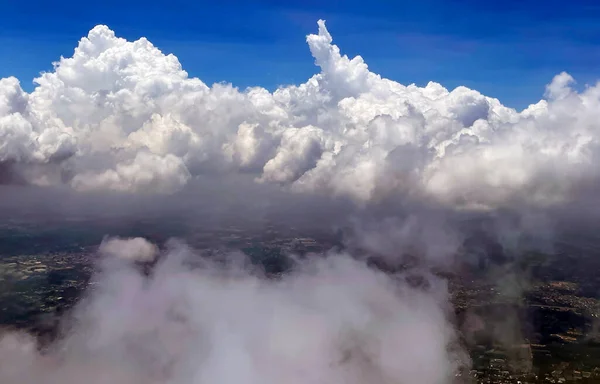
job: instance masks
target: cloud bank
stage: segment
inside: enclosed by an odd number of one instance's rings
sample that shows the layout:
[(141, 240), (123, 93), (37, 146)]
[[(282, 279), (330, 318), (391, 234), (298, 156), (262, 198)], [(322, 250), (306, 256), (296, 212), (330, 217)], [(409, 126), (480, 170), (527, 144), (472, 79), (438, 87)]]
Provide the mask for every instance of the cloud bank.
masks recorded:
[(118, 37), (107, 26), (96, 26), (80, 41), (72, 56), (55, 62), (54, 70), (35, 79), (37, 86), (31, 94), (24, 92), (15, 78), (0, 79), (0, 182), (42, 185), (64, 184), (81, 191), (105, 190), (132, 193), (174, 193), (201, 175), (252, 175), (256, 182), (280, 185), (297, 192), (349, 198), (361, 204), (404, 198), (462, 208), (500, 208), (517, 202), (543, 207), (569, 201), (598, 182), (599, 172), (595, 166), (599, 136), (600, 88), (597, 84), (577, 93), (570, 87), (574, 80), (567, 73), (558, 74), (546, 88), (546, 98), (520, 112), (502, 105), (499, 101), (462, 86), (450, 91), (432, 81), (424, 87), (406, 86), (372, 73), (361, 57), (348, 58), (335, 44), (323, 21), (318, 21), (319, 33), (307, 36), (308, 47), (320, 71), (303, 84), (281, 87), (272, 93), (258, 86), (241, 91), (229, 84), (205, 85), (199, 78), (190, 78), (174, 55), (165, 55), (145, 38), (131, 42)]

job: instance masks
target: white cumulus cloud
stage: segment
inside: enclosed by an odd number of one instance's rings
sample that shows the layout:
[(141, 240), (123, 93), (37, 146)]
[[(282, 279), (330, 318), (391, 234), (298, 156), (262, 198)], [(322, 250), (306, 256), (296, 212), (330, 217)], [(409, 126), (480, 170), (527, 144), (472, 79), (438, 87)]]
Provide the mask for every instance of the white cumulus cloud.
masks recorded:
[[(108, 190), (135, 193), (172, 193), (184, 187), (190, 179), (205, 174), (253, 174), (257, 182), (275, 183), (302, 193), (322, 193), (350, 198), (364, 204), (405, 196), (462, 208), (496, 208), (519, 202), (545, 206), (573, 200), (582, 188), (598, 183), (600, 175), (595, 163), (600, 132), (600, 86), (593, 85), (578, 93), (569, 86), (575, 80), (565, 72), (556, 76), (546, 88), (547, 98), (519, 112), (464, 86), (450, 91), (433, 81), (424, 87), (400, 84), (372, 72), (361, 57), (348, 58), (335, 44), (323, 21), (318, 21), (318, 33), (306, 37), (319, 72), (302, 84), (282, 87), (272, 93), (257, 86), (242, 91), (228, 84), (205, 85), (200, 79), (189, 77), (174, 55), (166, 55), (144, 38), (132, 42), (118, 37), (107, 26), (96, 26), (79, 43), (71, 57), (59, 59), (52, 72), (41, 74), (31, 95), (23, 91), (15, 78), (0, 79), (0, 163), (33, 184), (67, 184), (78, 190)], [(57, 165), (66, 172), (56, 172)]]
[(120, 259), (134, 261), (149, 262), (154, 260), (158, 253), (158, 247), (147, 240), (141, 237), (121, 239), (117, 237), (115, 238), (107, 238), (100, 244), (99, 253), (103, 255)]

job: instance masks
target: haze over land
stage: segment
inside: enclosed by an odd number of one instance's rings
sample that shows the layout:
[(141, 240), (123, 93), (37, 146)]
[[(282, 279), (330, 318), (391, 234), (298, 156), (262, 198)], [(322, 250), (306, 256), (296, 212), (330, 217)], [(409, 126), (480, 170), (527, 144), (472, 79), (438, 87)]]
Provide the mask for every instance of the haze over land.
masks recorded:
[[(175, 56), (163, 54), (146, 39), (128, 42), (103, 25), (95, 27), (80, 41), (71, 58), (61, 58), (50, 73), (41, 74), (32, 93), (23, 92), (16, 78), (0, 79), (0, 206), (4, 218), (86, 215), (176, 217), (210, 225), (216, 217), (252, 227), (263, 217), (281, 225), (324, 228), (353, 227), (345, 249), (297, 259), (293, 270), (274, 279), (249, 264), (244, 254), (230, 253), (221, 260), (206, 260), (180, 241), (156, 245), (144, 239), (107, 238), (99, 245), (95, 289), (76, 307), (59, 341), (40, 353), (31, 337), (8, 332), (0, 342), (0, 380), (4, 383), (310, 383), (451, 383), (458, 369), (470, 364), (454, 324), (445, 280), (431, 270), (451, 271), (471, 230), (469, 218), (492, 218), (487, 231), (509, 250), (550, 247), (557, 227), (592, 223), (597, 219), (596, 194), (599, 180), (600, 86), (595, 85), (578, 94), (569, 87), (575, 81), (564, 72), (549, 80), (544, 99), (519, 112), (464, 86), (450, 91), (436, 83), (405, 86), (371, 72), (361, 57), (347, 58), (335, 44), (323, 21), (318, 22), (318, 34), (309, 35), (306, 40), (320, 72), (301, 85), (283, 86), (273, 93), (259, 87), (239, 90), (227, 83), (208, 86), (196, 78), (189, 78)], [(406, 264), (406, 256), (418, 257), (410, 268), (387, 274), (368, 265), (364, 255), (376, 255), (393, 267)]]

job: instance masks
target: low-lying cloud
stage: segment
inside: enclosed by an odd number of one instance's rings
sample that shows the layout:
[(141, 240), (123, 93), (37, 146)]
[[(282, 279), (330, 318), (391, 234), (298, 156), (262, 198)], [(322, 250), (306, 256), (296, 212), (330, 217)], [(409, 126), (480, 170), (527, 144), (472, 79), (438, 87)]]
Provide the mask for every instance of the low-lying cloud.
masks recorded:
[[(450, 383), (460, 368), (468, 362), (458, 345), (444, 282), (432, 275), (424, 275), (428, 282), (427, 287), (411, 285), (403, 274), (385, 274), (348, 255), (331, 253), (297, 260), (294, 269), (278, 279), (268, 279), (240, 254), (230, 254), (214, 262), (177, 243), (172, 243), (162, 254), (152, 273), (148, 274), (136, 267), (127, 255), (120, 263), (105, 263), (94, 279), (94, 288), (75, 309), (59, 341), (40, 352), (32, 339), (23, 334), (7, 333), (0, 337), (0, 381), (7, 384), (68, 383), (112, 384), (159, 383), (357, 383)], [(104, 255), (108, 244), (122, 244), (120, 256), (139, 252), (141, 240), (104, 242), (100, 253)]]
[(158, 253), (158, 247), (143, 238), (138, 237), (134, 238), (123, 239), (116, 237), (118, 238), (106, 238), (100, 245), (98, 252), (103, 255), (125, 260), (143, 262), (153, 262)]

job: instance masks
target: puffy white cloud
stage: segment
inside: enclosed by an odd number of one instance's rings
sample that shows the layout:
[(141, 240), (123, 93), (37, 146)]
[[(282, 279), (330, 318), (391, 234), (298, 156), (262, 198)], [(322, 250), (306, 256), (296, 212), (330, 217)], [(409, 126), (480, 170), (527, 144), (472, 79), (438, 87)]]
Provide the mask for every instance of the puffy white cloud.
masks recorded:
[(12, 162), (23, 163), (44, 163), (63, 160), (71, 156), (76, 150), (75, 143), (70, 130), (64, 127), (61, 121), (56, 119), (41, 119), (36, 110), (32, 110), (29, 104), (29, 95), (22, 90), (17, 79), (11, 78), (0, 79), (0, 163)]
[(71, 183), (74, 188), (80, 190), (90, 190), (101, 189), (117, 191), (128, 191), (140, 193), (173, 193), (186, 184), (191, 176), (181, 158), (171, 154), (162, 157), (158, 155), (146, 152), (138, 152), (133, 160), (118, 163), (114, 169), (109, 169), (99, 173), (82, 173), (75, 176)]
[[(23, 92), (15, 78), (0, 79), (0, 162), (16, 169), (30, 183), (67, 183), (80, 190), (103, 189), (131, 192), (173, 192), (183, 187), (190, 178), (204, 174), (253, 173), (257, 181), (283, 184), (296, 191), (350, 197), (363, 204), (407, 196), (457, 207), (497, 208), (517, 202), (545, 205), (571, 200), (582, 187), (596, 184), (600, 175), (595, 164), (600, 128), (600, 86), (595, 85), (579, 93), (570, 88), (573, 78), (565, 73), (558, 74), (546, 89), (547, 100), (543, 100), (520, 112), (502, 105), (499, 101), (462, 86), (450, 91), (435, 82), (423, 87), (400, 84), (371, 72), (361, 56), (350, 58), (342, 54), (322, 21), (318, 21), (318, 34), (308, 35), (307, 42), (320, 72), (303, 84), (283, 87), (272, 93), (257, 86), (241, 91), (228, 84), (205, 85), (201, 80), (189, 77), (175, 56), (164, 54), (144, 38), (131, 42), (118, 37), (107, 26), (97, 26), (82, 39), (70, 58), (60, 58), (52, 72), (42, 74), (33, 93)], [(71, 177), (43, 176), (44, 171), (57, 173), (38, 164), (61, 164)]]
[(275, 156), (265, 164), (263, 171), (263, 180), (281, 183), (292, 183), (309, 170), (315, 167), (323, 152), (323, 131), (318, 128), (308, 126), (299, 129), (295, 128), (290, 128), (283, 132), (280, 145)]
[(277, 139), (273, 134), (268, 132), (258, 124), (253, 124), (241, 123), (238, 129), (237, 135), (229, 142), (223, 144), (223, 151), (232, 163), (236, 165), (241, 170), (245, 170), (259, 172), (265, 164), (273, 155), (275, 147), (277, 144)]
[(99, 253), (103, 255), (125, 260), (134, 261), (149, 262), (154, 260), (158, 253), (158, 247), (142, 237), (122, 239), (117, 237), (115, 238), (107, 238), (100, 244)]
[(575, 81), (572, 76), (565, 72), (563, 72), (558, 75), (554, 77), (553, 81), (546, 87), (546, 95), (550, 98), (555, 100), (558, 99), (563, 99), (567, 97), (572, 91), (569, 86)]

